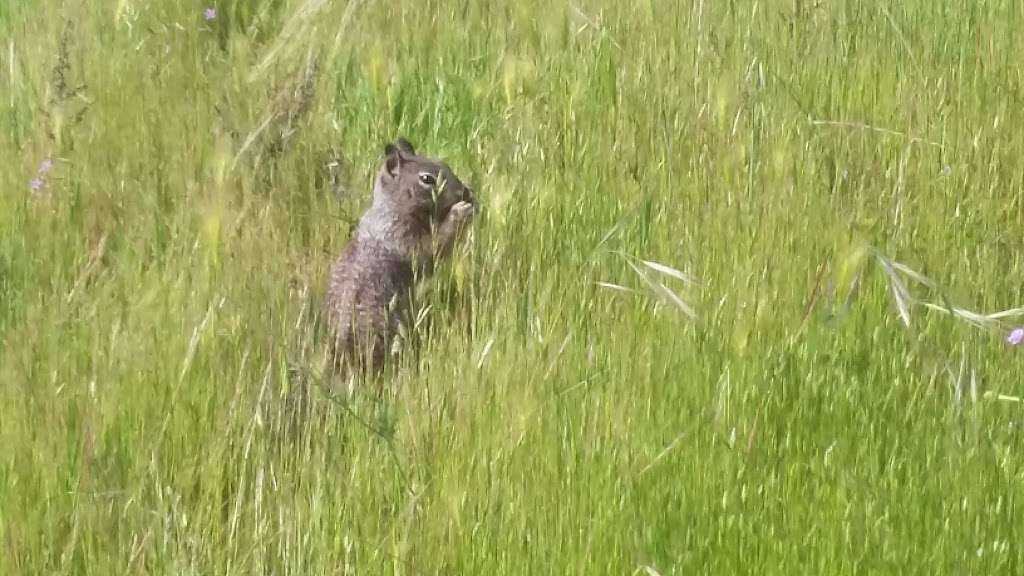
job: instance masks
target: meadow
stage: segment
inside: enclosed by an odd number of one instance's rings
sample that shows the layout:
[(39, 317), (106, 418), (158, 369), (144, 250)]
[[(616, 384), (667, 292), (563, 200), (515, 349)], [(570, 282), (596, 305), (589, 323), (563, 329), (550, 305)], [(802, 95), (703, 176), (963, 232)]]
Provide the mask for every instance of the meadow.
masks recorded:
[[(188, 1), (46, 0), (0, 3), (0, 574), (1024, 574), (1024, 346), (1013, 345), (1024, 307), (1024, 4), (1013, 0), (975, 2), (490, 0), (232, 0)], [(324, 364), (326, 341), (320, 315), (327, 271), (365, 206), (385, 144), (400, 135), (449, 162), (482, 202), (471, 236), (424, 295), (423, 347), (391, 370), (383, 387), (340, 394)]]

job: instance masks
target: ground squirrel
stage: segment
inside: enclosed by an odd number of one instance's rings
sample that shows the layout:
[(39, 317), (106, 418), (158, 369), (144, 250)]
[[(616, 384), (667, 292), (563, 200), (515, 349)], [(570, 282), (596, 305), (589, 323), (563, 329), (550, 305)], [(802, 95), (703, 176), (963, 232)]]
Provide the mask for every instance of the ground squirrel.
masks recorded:
[(449, 166), (439, 160), (418, 155), (407, 140), (400, 138), (394, 143), (386, 145), (384, 161), (375, 180), (372, 205), (360, 219), (355, 235), (344, 249), (331, 270), (326, 301), (327, 324), (333, 337), (335, 366), (352, 365), (379, 371), (391, 349), (394, 338), (402, 324), (408, 326), (415, 281), (432, 273), (435, 261), (448, 255), (457, 238), (474, 216), (475, 202), (472, 192), (454, 175)]

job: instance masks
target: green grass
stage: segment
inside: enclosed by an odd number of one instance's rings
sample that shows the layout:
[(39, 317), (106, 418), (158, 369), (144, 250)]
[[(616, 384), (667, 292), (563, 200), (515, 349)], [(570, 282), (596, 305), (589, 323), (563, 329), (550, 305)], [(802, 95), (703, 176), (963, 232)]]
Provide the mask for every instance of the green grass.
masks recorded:
[[(1021, 106), (1024, 5), (1012, 0), (967, 3), (578, 1), (258, 2), (219, 0), (216, 21), (203, 22), (201, 3), (80, 0), (0, 5), (0, 574), (866, 574), (1024, 574), (1024, 411), (1022, 383), (1024, 352), (1005, 344), (1016, 317), (975, 325), (923, 306), (924, 301), (989, 313), (1024, 304), (1024, 110)], [(383, 144), (399, 135), (448, 160), (485, 206), (470, 243), (435, 281), (430, 328), (420, 357), (401, 365), (380, 396), (365, 391), (343, 401), (323, 391), (325, 337), (318, 319), (327, 270), (367, 200)], [(933, 287), (902, 274), (909, 293), (897, 292), (875, 253), (927, 275)], [(646, 267), (644, 259), (697, 275), (694, 287)], [(28, 185), (46, 157), (56, 161), (37, 194)], [(698, 313), (692, 321), (659, 289), (661, 283)], [(897, 299), (909, 305), (910, 327), (901, 322)]]

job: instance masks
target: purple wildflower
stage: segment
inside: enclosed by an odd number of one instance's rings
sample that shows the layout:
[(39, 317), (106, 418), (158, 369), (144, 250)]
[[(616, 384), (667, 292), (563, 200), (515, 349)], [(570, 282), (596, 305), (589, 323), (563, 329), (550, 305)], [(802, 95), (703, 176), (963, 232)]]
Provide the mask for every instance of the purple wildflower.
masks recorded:
[(51, 158), (45, 158), (38, 167), (36, 176), (30, 180), (29, 185), (30, 189), (34, 192), (39, 192), (46, 185), (45, 176), (54, 168), (54, 163)]
[(1021, 344), (1024, 340), (1024, 327), (1018, 327), (1010, 332), (1009, 336), (1007, 338), (1007, 342), (1011, 345), (1015, 346)]
[(208, 7), (203, 11), (203, 16), (206, 21), (210, 21), (214, 20), (217, 16), (217, 12), (216, 8), (212, 7)]

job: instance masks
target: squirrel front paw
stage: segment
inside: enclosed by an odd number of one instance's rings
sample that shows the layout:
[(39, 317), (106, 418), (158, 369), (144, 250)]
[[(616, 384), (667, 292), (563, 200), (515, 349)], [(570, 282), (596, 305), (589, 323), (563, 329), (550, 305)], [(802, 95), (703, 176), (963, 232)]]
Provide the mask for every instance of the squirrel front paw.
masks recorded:
[(459, 201), (451, 207), (447, 217), (454, 224), (461, 226), (469, 222), (475, 214), (475, 207), (471, 203), (463, 201)]

